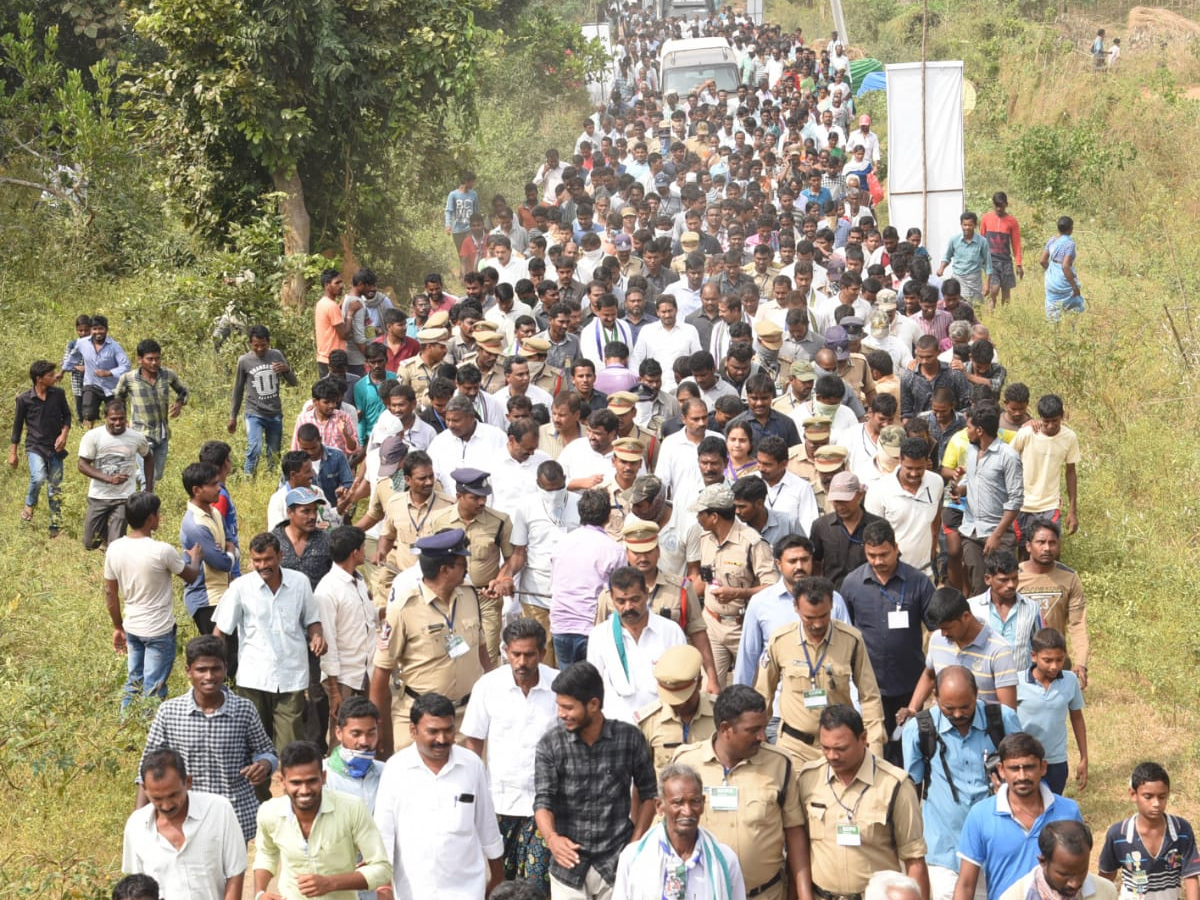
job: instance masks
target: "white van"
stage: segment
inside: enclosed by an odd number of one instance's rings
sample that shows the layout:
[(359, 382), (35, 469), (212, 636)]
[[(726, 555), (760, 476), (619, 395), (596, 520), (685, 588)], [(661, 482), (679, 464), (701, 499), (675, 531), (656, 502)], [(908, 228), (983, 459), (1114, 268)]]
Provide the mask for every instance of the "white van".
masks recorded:
[(663, 95), (673, 92), (682, 97), (699, 88), (711, 78), (719, 89), (736, 92), (739, 82), (739, 68), (733, 49), (724, 37), (704, 37), (698, 38), (665, 41), (660, 52), (660, 89)]

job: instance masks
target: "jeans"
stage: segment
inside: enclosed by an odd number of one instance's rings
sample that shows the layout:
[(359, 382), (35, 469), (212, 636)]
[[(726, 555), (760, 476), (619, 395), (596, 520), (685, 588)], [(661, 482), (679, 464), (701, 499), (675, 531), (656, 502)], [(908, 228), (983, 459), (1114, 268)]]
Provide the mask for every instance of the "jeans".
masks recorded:
[[(154, 462), (155, 483), (157, 487), (163, 477), (167, 456), (169, 439), (165, 438), (156, 443), (151, 441), (152, 458)], [(146, 481), (145, 472), (145, 458), (138, 456), (138, 465), (137, 485), (140, 490), (145, 490)]]
[(61, 485), (64, 471), (63, 460), (55, 455), (47, 459), (36, 453), (27, 452), (27, 461), (30, 474), (25, 503), (31, 509), (36, 508), (42, 486), (46, 486), (47, 498), (50, 515), (50, 531), (58, 531), (61, 527), (61, 500), (62, 492)]
[(174, 664), (176, 652), (176, 628), (172, 627), (168, 633), (154, 638), (143, 638), (126, 631), (128, 678), (121, 701), (122, 712), (128, 708), (135, 696), (139, 694), (143, 697), (156, 696), (164, 700), (167, 695), (167, 683)]
[(245, 417), (248, 444), (246, 453), (244, 473), (251, 476), (255, 473), (262, 450), (265, 437), (269, 466), (279, 457), (283, 430), (283, 416), (267, 417), (248, 414)]
[(1047, 770), (1043, 780), (1054, 794), (1062, 795), (1065, 789), (1069, 774), (1069, 762), (1047, 764)]
[(572, 634), (555, 634), (552, 639), (559, 668), (564, 669), (576, 662), (585, 660), (588, 646), (588, 636)]

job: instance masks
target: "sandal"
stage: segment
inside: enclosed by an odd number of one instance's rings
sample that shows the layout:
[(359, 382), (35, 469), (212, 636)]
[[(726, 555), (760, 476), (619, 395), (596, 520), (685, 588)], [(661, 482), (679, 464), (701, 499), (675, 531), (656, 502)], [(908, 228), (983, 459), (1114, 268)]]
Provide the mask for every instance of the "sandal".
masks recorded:
[(33, 511), (29, 506), (25, 506), (21, 513), (21, 519), (27, 522), (31, 522), (33, 519)]

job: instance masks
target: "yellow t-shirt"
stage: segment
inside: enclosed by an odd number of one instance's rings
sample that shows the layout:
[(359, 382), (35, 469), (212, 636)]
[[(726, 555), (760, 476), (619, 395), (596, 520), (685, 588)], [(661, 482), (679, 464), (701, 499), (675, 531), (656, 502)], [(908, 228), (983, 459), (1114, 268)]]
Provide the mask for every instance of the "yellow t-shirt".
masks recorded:
[(1052, 438), (1038, 432), (1027, 426), (1022, 428), (1009, 444), (1021, 455), (1023, 469), (1024, 493), (1023, 512), (1041, 512), (1057, 509), (1061, 502), (1061, 475), (1064, 464), (1078, 464), (1082, 457), (1076, 433), (1064, 425)]

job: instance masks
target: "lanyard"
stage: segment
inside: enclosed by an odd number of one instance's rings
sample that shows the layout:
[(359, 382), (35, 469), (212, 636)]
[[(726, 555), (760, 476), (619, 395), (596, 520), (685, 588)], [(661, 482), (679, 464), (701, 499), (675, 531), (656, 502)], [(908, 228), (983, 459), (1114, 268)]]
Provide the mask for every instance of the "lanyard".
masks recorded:
[(809, 671), (810, 681), (814, 688), (816, 687), (816, 677), (827, 654), (831, 642), (832, 632), (832, 626), (821, 646), (821, 652), (817, 660), (815, 665), (812, 663), (807, 644), (804, 638), (803, 627), (802, 623), (797, 625), (801, 645)]
[[(830, 791), (838, 805), (846, 812), (848, 822), (853, 823), (855, 818), (856, 813), (867, 791), (869, 790), (870, 784), (866, 784), (858, 795), (852, 808), (848, 807), (838, 795), (832, 784), (832, 770), (827, 766), (827, 777), (830, 782)], [(872, 755), (872, 774), (874, 778), (876, 770), (876, 765), (874, 757)], [(842, 796), (844, 797), (850, 788), (847, 787)]]
[(457, 596), (450, 604), (450, 614), (448, 617), (437, 608), (435, 604), (430, 604), (442, 617), (446, 623), (451, 633), (453, 633), (454, 627), (454, 621), (456, 617)]
[(415, 520), (412, 514), (411, 503), (408, 510), (408, 517), (416, 535), (420, 537), (420, 532), (423, 526), (431, 514), (434, 503), (434, 496), (432, 493), (428, 502), (428, 507), (419, 522)]
[(902, 580), (900, 592), (898, 599), (889, 592), (885, 586), (881, 585), (879, 589), (884, 598), (890, 603), (895, 603), (897, 612), (904, 608), (904, 603), (907, 586), (906, 582)]

